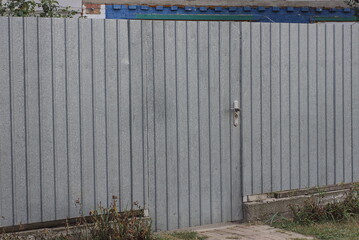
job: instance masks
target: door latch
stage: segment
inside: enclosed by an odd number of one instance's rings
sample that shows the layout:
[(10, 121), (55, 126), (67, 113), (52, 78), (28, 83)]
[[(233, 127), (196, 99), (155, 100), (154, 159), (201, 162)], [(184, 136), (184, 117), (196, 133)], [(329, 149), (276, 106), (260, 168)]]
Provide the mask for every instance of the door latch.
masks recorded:
[(233, 103), (233, 107), (232, 109), (234, 113), (233, 116), (233, 123), (236, 128), (239, 124), (239, 116), (240, 110), (239, 103), (236, 99)]

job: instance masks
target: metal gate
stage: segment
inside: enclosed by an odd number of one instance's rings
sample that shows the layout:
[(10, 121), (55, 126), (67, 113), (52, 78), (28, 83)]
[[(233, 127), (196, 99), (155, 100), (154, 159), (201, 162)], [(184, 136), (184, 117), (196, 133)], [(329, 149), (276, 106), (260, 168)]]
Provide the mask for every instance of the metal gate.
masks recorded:
[(240, 58), (239, 23), (92, 20), (78, 19), (0, 18), (0, 75), (1, 79), (0, 96), (0, 164), (0, 225), (5, 226), (54, 220), (77, 216), (80, 210), (75, 201), (81, 202), (81, 208), (85, 214), (99, 205), (108, 206), (113, 196), (119, 196), (120, 210), (128, 209), (136, 200), (142, 206), (148, 208), (157, 230), (164, 230), (241, 219), (240, 158), (240, 130), (232, 125), (231, 109), (232, 101), (239, 99), (239, 64)]
[[(234, 100), (239, 100), (240, 84), (239, 66), (240, 62), (240, 23), (216, 22), (168, 22), (158, 21), (142, 22), (130, 22), (131, 49), (141, 49), (141, 42), (135, 37), (142, 31), (144, 41), (143, 48), (143, 74), (147, 80), (148, 138), (149, 187), (149, 205), (156, 223), (156, 229), (169, 229), (241, 219), (240, 136), (240, 128), (233, 125), (231, 108)], [(130, 64), (135, 66), (140, 64), (140, 56), (138, 56), (138, 64)]]
[[(242, 195), (292, 189), (359, 180), (359, 49), (359, 24), (346, 25), (286, 24), (224, 22), (143, 21), (29, 18), (2, 18), (0, 23), (0, 226), (49, 221), (79, 216), (78, 200), (85, 214), (99, 205), (109, 206), (113, 196), (119, 196), (119, 209), (129, 209), (135, 201), (148, 209), (158, 231), (242, 219)], [(234, 126), (234, 101), (240, 104), (239, 127)]]

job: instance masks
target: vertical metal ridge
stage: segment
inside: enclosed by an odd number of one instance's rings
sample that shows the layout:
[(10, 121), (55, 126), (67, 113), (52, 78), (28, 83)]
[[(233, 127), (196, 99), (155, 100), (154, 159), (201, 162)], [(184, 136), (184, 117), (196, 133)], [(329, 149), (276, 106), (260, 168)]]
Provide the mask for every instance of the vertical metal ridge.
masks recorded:
[[(146, 161), (147, 154), (146, 149), (147, 151), (147, 145), (148, 143), (144, 140), (148, 138), (147, 137), (145, 138), (145, 131), (147, 136), (148, 132), (148, 129), (145, 124), (145, 121), (147, 121), (146, 112), (147, 105), (147, 101), (143, 101), (148, 98), (147, 97), (147, 91), (145, 91), (147, 87), (147, 83), (145, 78), (144, 80), (143, 61), (143, 32), (142, 21), (141, 19), (140, 23), (141, 45), (141, 80), (142, 85), (141, 92), (142, 110), (141, 108), (142, 118), (142, 158), (143, 178), (143, 182), (142, 180), (143, 188), (143, 192), (142, 190), (143, 198), (143, 207), (147, 206), (146, 205), (146, 176), (146, 165), (147, 159)], [(145, 109), (144, 107), (145, 104)]]
[(14, 71), (12, 62), (13, 56), (12, 57), (13, 51), (13, 39), (12, 18), (8, 16), (9, 42), (9, 86), (10, 108), (10, 127), (11, 149), (11, 167), (12, 189), (12, 217), (13, 225), (15, 225), (15, 186), (14, 165), (14, 142), (13, 144), (14, 136), (13, 137), (14, 133), (13, 118), (14, 120), (13, 111), (13, 107), (14, 109), (13, 102), (13, 93), (12, 74)]
[[(154, 111), (153, 115), (154, 129), (154, 140), (153, 138), (154, 146), (154, 192), (156, 193), (157, 191), (157, 171), (156, 166), (157, 162), (156, 151), (156, 120), (155, 122), (156, 116), (156, 108), (155, 99), (156, 93), (155, 88), (155, 84), (154, 85), (153, 90), (153, 105)], [(155, 62), (154, 53), (155, 52), (154, 39), (155, 32), (154, 30), (153, 21), (151, 21), (152, 29), (152, 37), (153, 49), (152, 53), (153, 75), (153, 84), (154, 82), (155, 83), (155, 67), (154, 62)], [(157, 219), (158, 219), (157, 209), (158, 204), (157, 203), (157, 194), (155, 194), (154, 200), (155, 199), (154, 207), (155, 206), (154, 214), (155, 224), (155, 229), (158, 229), (158, 223)]]
[(79, 99), (78, 97), (79, 103), (79, 127), (80, 155), (80, 174), (81, 184), (80, 182), (81, 190), (81, 201), (82, 203), (84, 198), (83, 187), (83, 144), (82, 137), (83, 139), (82, 126), (82, 104), (81, 97), (82, 93), (81, 88), (82, 87), (81, 80), (81, 70), (82, 70), (81, 66), (82, 60), (81, 41), (81, 30), (80, 19), (78, 19), (77, 24), (78, 32), (77, 30), (78, 38), (78, 74), (79, 94)]
[[(230, 215), (230, 219), (233, 220), (233, 210), (232, 195), (233, 197), (232, 188), (232, 139), (231, 120), (231, 111), (230, 114), (229, 121), (228, 123), (230, 127), (229, 130), (229, 150), (230, 170), (229, 174), (230, 178), (230, 210), (231, 208)], [(228, 78), (229, 84), (229, 88), (228, 99), (229, 107), (230, 107), (232, 96), (232, 90), (231, 92), (232, 86), (231, 82), (232, 78), (232, 70), (231, 66), (232, 62), (232, 53), (231, 49), (232, 37), (231, 33), (232, 29), (232, 23), (231, 21), (228, 25), (229, 33), (229, 43), (228, 41), (229, 47), (229, 69), (228, 67), (229, 73), (229, 80)]]
[[(176, 122), (176, 147), (177, 171), (177, 185), (179, 186), (180, 181), (179, 174), (179, 129), (178, 122), (177, 120)], [(175, 70), (176, 90), (176, 117), (178, 121), (178, 119), (178, 75), (177, 57), (177, 48), (178, 47), (175, 47)], [(177, 210), (178, 214), (177, 218), (178, 228), (180, 228), (180, 222), (179, 224), (180, 214), (181, 216), (180, 210), (179, 197), (177, 199)], [(174, 24), (175, 44), (177, 46), (177, 21)], [(180, 189), (178, 186), (177, 191), (177, 196), (181, 196), (180, 195)]]
[(105, 151), (106, 167), (105, 165), (106, 171), (106, 195), (107, 207), (110, 207), (109, 196), (109, 176), (108, 157), (108, 117), (107, 88), (107, 73), (106, 75), (107, 69), (107, 50), (106, 31), (106, 23), (107, 19), (103, 20), (104, 36), (104, 85), (104, 91), (105, 111)]
[(307, 177), (307, 184), (309, 184), (305, 187), (312, 187), (310, 186), (311, 180), (310, 175), (311, 171), (310, 164), (310, 120), (309, 115), (310, 117), (310, 112), (309, 105), (310, 107), (309, 101), (310, 97), (309, 78), (310, 78), (309, 73), (309, 54), (310, 56), (309, 47), (309, 25), (306, 25), (307, 29), (307, 42), (306, 40), (307, 46), (307, 50), (306, 55), (307, 53), (307, 60), (306, 58), (307, 64), (306, 63), (307, 71), (307, 170), (308, 168)]
[(221, 217), (221, 221), (223, 221), (223, 197), (222, 199), (223, 194), (222, 183), (223, 185), (222, 178), (223, 178), (222, 173), (222, 160), (223, 162), (222, 155), (222, 130), (221, 123), (222, 125), (221, 116), (221, 88), (221, 63), (220, 65), (221, 57), (221, 44), (222, 40), (221, 31), (221, 22), (218, 22), (218, 60), (219, 58), (218, 70), (219, 96), (219, 112), (218, 116), (219, 120), (219, 147), (220, 151), (219, 158), (220, 156), (219, 165), (220, 185), (220, 193), (221, 209), (220, 213)]
[(54, 211), (55, 219), (57, 219), (57, 198), (56, 194), (57, 190), (56, 177), (56, 154), (55, 147), (56, 149), (55, 126), (55, 110), (54, 101), (55, 103), (54, 97), (55, 87), (56, 87), (54, 83), (54, 35), (53, 37), (54, 33), (53, 19), (51, 17), (50, 21), (51, 27), (51, 71), (52, 101), (52, 134), (53, 141), (52, 145), (53, 157), (53, 162), (54, 174), (53, 178), (54, 182)]
[(354, 155), (353, 147), (354, 149), (353, 138), (354, 140), (353, 133), (353, 88), (352, 90), (353, 82), (353, 25), (351, 25), (350, 28), (350, 50), (351, 48), (350, 55), (350, 62), (351, 66), (350, 79), (351, 88), (350, 92), (351, 98), (351, 133), (352, 131), (351, 138), (351, 167), (352, 165), (351, 177), (352, 183), (354, 180)]
[(297, 34), (298, 42), (298, 56), (297, 54), (298, 60), (298, 64), (297, 62), (298, 68), (298, 73), (297, 71), (298, 77), (298, 102), (298, 148), (299, 146), (298, 154), (298, 158), (299, 170), (298, 168), (299, 174), (299, 180), (298, 185), (300, 189), (302, 187), (301, 183), (303, 182), (301, 180), (302, 176), (301, 171), (302, 167), (301, 160), (301, 118), (300, 120), (301, 114), (301, 93), (300, 89), (301, 81), (301, 71), (300, 60), (301, 62), (300, 53), (301, 50), (300, 45), (301, 40), (300, 35), (300, 29), (299, 24), (296, 24), (298, 28), (298, 36)]
[(316, 136), (317, 140), (316, 143), (317, 155), (316, 159), (317, 163), (317, 184), (318, 186), (320, 181), (319, 170), (319, 109), (319, 101), (318, 82), (318, 57), (319, 59), (318, 54), (319, 50), (318, 49), (318, 25), (315, 25), (316, 33), (316, 74), (315, 78), (316, 82), (316, 131)]
[(260, 158), (261, 156), (260, 162), (261, 182), (261, 192), (263, 192), (264, 188), (264, 179), (263, 174), (264, 176), (263, 161), (263, 94), (262, 90), (263, 78), (263, 70), (262, 72), (263, 61), (262, 52), (263, 54), (262, 37), (262, 23), (259, 23), (260, 27), (259, 33), (260, 37), (260, 41), (259, 39), (260, 44), (260, 48), (259, 52), (260, 56), (260, 61), (259, 65), (260, 65), (259, 69), (260, 81), (259, 85), (260, 91), (260, 121)]
[[(252, 29), (253, 24), (251, 21), (250, 26), (250, 64), (249, 62), (250, 68), (250, 100), (251, 98), (250, 107), (250, 117), (252, 123), (253, 115), (253, 77), (252, 56), (253, 51), (252, 50), (252, 34), (253, 30)], [(250, 152), (251, 158), (251, 194), (253, 194), (254, 188), (253, 180), (254, 180), (253, 160), (253, 124), (251, 124), (251, 138), (250, 136), (251, 142), (251, 154)]]
[(165, 166), (166, 170), (165, 169), (166, 181), (166, 214), (166, 225), (168, 229), (169, 223), (169, 218), (168, 214), (169, 206), (168, 201), (169, 203), (168, 188), (168, 160), (167, 162), (168, 156), (168, 148), (167, 139), (168, 141), (167, 130), (168, 125), (167, 116), (167, 80), (166, 63), (166, 59), (165, 61), (166, 55), (166, 22), (163, 22), (162, 27), (163, 47), (164, 55), (163, 53), (164, 61), (164, 101), (165, 121), (165, 130), (164, 128), (165, 136), (165, 152), (166, 162)]
[(67, 167), (67, 191), (68, 197), (67, 202), (68, 200), (68, 205), (67, 207), (68, 211), (67, 213), (69, 217), (70, 215), (70, 169), (69, 164), (70, 166), (69, 146), (68, 147), (69, 139), (69, 134), (68, 125), (69, 127), (68, 120), (69, 116), (68, 115), (68, 66), (67, 61), (68, 63), (67, 43), (67, 21), (68, 20), (64, 19), (64, 42), (65, 48), (64, 46), (65, 64), (65, 102), (66, 122), (66, 147)]
[(328, 130), (327, 115), (327, 25), (325, 25), (325, 140), (326, 152), (325, 156), (326, 166), (326, 184), (328, 184), (328, 162), (327, 158), (328, 154), (328, 147), (327, 134)]
[(39, 134), (39, 169), (40, 175), (39, 173), (40, 181), (40, 218), (42, 222), (43, 220), (43, 192), (42, 165), (42, 148), (41, 127), (41, 97), (40, 99), (41, 93), (41, 86), (40, 81), (41, 83), (40, 68), (40, 54), (39, 31), (39, 18), (36, 18), (36, 25), (37, 33), (36, 37), (37, 41), (37, 51), (38, 49), (37, 58), (37, 67), (38, 83), (38, 108), (39, 110), (38, 115), (39, 123), (38, 121), (39, 130), (38, 134)]
[(94, 69), (95, 65), (94, 56), (94, 49), (95, 47), (94, 42), (93, 19), (90, 20), (91, 24), (91, 33), (90, 31), (91, 37), (91, 86), (92, 112), (92, 120), (93, 118), (92, 125), (92, 134), (93, 140), (92, 138), (93, 150), (93, 171), (92, 169), (93, 175), (94, 200), (94, 207), (96, 208), (97, 203), (96, 198), (97, 200), (96, 177), (96, 165), (97, 167), (96, 160), (96, 148), (95, 150), (96, 137), (95, 124), (96, 126), (95, 111), (95, 95), (94, 74)]
[(202, 226), (203, 223), (202, 214), (202, 200), (201, 181), (202, 174), (201, 163), (201, 156), (202, 158), (201, 151), (201, 130), (200, 132), (201, 124), (199, 111), (200, 107), (200, 93), (199, 74), (199, 63), (200, 65), (199, 56), (199, 24), (200, 23), (196, 22), (196, 44), (197, 52), (196, 50), (197, 62), (197, 88), (197, 97), (198, 117), (197, 121), (198, 127), (198, 133), (197, 131), (198, 137), (198, 154), (199, 162), (198, 160), (199, 168), (198, 182), (199, 184), (199, 222)]
[(279, 142), (280, 156), (280, 190), (283, 190), (283, 166), (282, 147), (282, 137), (283, 139), (282, 132), (282, 47), (281, 49), (282, 43), (282, 24), (279, 24), (279, 115), (280, 113), (279, 122), (280, 120), (279, 127), (279, 136), (280, 144)]
[(269, 81), (269, 85), (270, 109), (270, 115), (269, 119), (270, 123), (270, 145), (269, 143), (270, 149), (270, 178), (271, 184), (270, 182), (271, 190), (272, 192), (273, 190), (273, 154), (272, 147), (273, 149), (272, 132), (272, 120), (273, 116), (272, 105), (272, 24), (270, 24), (269, 27), (269, 56), (270, 66), (269, 70), (270, 72)]
[[(131, 47), (131, 26), (130, 21), (127, 21), (128, 37), (128, 47), (129, 67), (129, 80), (128, 78), (129, 84), (129, 121), (130, 127), (129, 125), (130, 137), (130, 165), (131, 171), (130, 169), (131, 177), (131, 183), (133, 182), (133, 161), (132, 163), (133, 155), (133, 146), (132, 139), (133, 141), (132, 132), (133, 134), (132, 127), (132, 97), (131, 96), (132, 90), (131, 91), (132, 83), (131, 85), (132, 75), (131, 52), (132, 54)], [(132, 209), (134, 191), (133, 189), (133, 185), (131, 184), (131, 207)]]
[[(243, 160), (244, 162), (243, 155), (243, 122), (241, 121), (240, 124), (240, 134), (239, 139), (240, 147), (239, 158), (240, 156), (239, 167), (239, 172), (240, 192), (240, 200), (242, 204), (244, 193), (244, 182), (243, 171), (244, 173), (243, 166)], [(242, 85), (243, 81), (242, 67), (243, 61), (243, 55), (242, 51), (243, 46), (242, 29), (242, 23), (239, 23), (239, 52), (240, 50), (239, 57), (240, 62), (239, 67), (239, 84), (240, 90), (239, 94), (240, 104), (240, 108), (243, 109), (243, 89)], [(242, 121), (243, 119), (243, 115), (241, 111), (239, 116)], [(241, 210), (241, 215), (243, 215), (242, 211), (242, 207)]]
[[(149, 104), (148, 93), (148, 83), (146, 83), (146, 90), (145, 88), (146, 96), (146, 107), (147, 105), (146, 114), (146, 124), (147, 128), (146, 137), (146, 145), (147, 143), (146, 150), (146, 158), (147, 174), (146, 172), (147, 180), (147, 193), (144, 194), (147, 194), (147, 198), (148, 202), (145, 203), (146, 208), (149, 209), (151, 204), (150, 203), (150, 183), (151, 185), (150, 178), (150, 164), (149, 151), (150, 153), (149, 146), (149, 124), (150, 126), (149, 119), (148, 108)], [(142, 20), (141, 22), (141, 29), (144, 22)], [(151, 32), (153, 31), (151, 28)], [(147, 82), (147, 77), (146, 80)]]
[[(184, 22), (186, 23), (186, 93), (187, 97), (186, 101), (187, 119), (187, 147), (188, 153), (187, 151), (188, 157), (188, 169), (187, 167), (188, 175), (188, 190), (189, 194), (188, 195), (188, 199), (189, 209), (191, 209), (191, 181), (190, 162), (191, 161), (190, 154), (191, 154), (190, 147), (190, 134), (189, 119), (190, 115), (189, 106), (189, 80), (188, 61), (188, 21)], [(191, 215), (192, 214), (188, 214), (189, 220), (189, 226), (192, 226)]]
[[(208, 108), (209, 134), (209, 169), (210, 175), (209, 173), (210, 181), (210, 222), (213, 223), (213, 217), (212, 208), (213, 204), (212, 189), (212, 158), (210, 152), (212, 142), (211, 135), (211, 120), (210, 116), (211, 116), (210, 112), (211, 100), (211, 95), (210, 91), (211, 85), (210, 80), (211, 76), (210, 69), (208, 66), (208, 104)], [(211, 40), (210, 33), (210, 22), (206, 22), (208, 23), (208, 40), (207, 38), (209, 48)], [(207, 54), (208, 60), (208, 65), (210, 65), (210, 53), (208, 50), (208, 56)]]
[[(242, 202), (242, 200), (244, 195), (243, 184), (243, 178), (244, 180), (243, 173), (243, 140), (242, 142), (243, 136), (243, 116), (241, 112), (240, 111), (240, 116), (239, 116), (241, 121), (240, 124), (240, 130), (239, 128), (240, 134), (239, 138), (240, 150), (239, 155), (240, 159), (239, 163), (240, 169), (239, 168), (240, 192), (240, 197)], [(242, 76), (242, 67), (243, 61), (242, 54), (242, 40), (243, 42), (242, 35), (242, 24), (240, 21), (238, 30), (239, 32), (239, 59), (240, 62), (239, 67), (239, 85), (240, 89), (239, 90), (240, 108), (243, 109), (243, 103), (242, 105), (243, 100), (242, 81), (243, 81)]]
[(289, 82), (289, 187), (292, 188), (292, 146), (292, 140), (291, 136), (292, 132), (291, 127), (292, 126), (291, 121), (291, 83), (290, 79), (291, 75), (291, 28), (292, 24), (289, 24), (288, 31), (289, 31), (288, 35), (289, 39), (289, 48), (288, 52), (289, 54), (288, 58), (289, 66), (288, 76)]
[[(196, 28), (197, 40), (196, 44), (197, 50), (197, 68), (198, 66), (197, 73), (197, 83), (198, 87), (197, 91), (198, 99), (197, 97), (198, 110), (199, 112), (200, 106), (200, 86), (199, 81), (200, 83), (199, 72), (199, 67), (200, 63), (199, 58), (199, 24), (197, 20), (196, 24)], [(202, 179), (201, 160), (201, 133), (201, 127), (200, 115), (198, 115), (198, 123), (197, 121), (198, 127), (198, 148), (199, 156), (198, 154), (199, 160), (199, 190), (202, 186)], [(199, 221), (201, 225), (203, 224), (202, 213), (202, 191), (200, 190), (199, 193)], [(176, 108), (177, 106), (177, 96), (176, 98)], [(175, 32), (175, 40), (176, 38), (176, 30)], [(177, 64), (175, 64), (176, 66), (176, 71), (177, 69)], [(176, 77), (176, 81), (177, 83), (177, 79)], [(177, 72), (176, 75), (177, 77)]]
[(29, 221), (29, 187), (28, 170), (29, 172), (28, 165), (28, 132), (27, 123), (28, 125), (27, 118), (27, 96), (28, 94), (26, 85), (28, 72), (27, 71), (27, 60), (26, 56), (28, 55), (26, 51), (27, 51), (27, 40), (26, 35), (27, 25), (25, 21), (25, 18), (22, 18), (23, 30), (23, 60), (24, 76), (23, 80), (24, 80), (23, 86), (24, 86), (24, 129), (25, 136), (24, 139), (25, 143), (24, 147), (25, 155), (25, 166), (26, 192), (26, 218), (27, 224)]
[(343, 182), (345, 181), (346, 177), (346, 171), (345, 165), (346, 159), (345, 142), (346, 144), (345, 131), (346, 127), (345, 116), (345, 107), (344, 109), (345, 103), (345, 93), (346, 95), (345, 87), (344, 64), (345, 66), (344, 55), (344, 50), (345, 52), (344, 43), (344, 26), (343, 24), (341, 29), (342, 33), (341, 35), (342, 41), (342, 83), (342, 93), (343, 91), (342, 97), (343, 115), (342, 113), (343, 129), (343, 134), (342, 132), (343, 141), (342, 145), (343, 149)]
[(122, 209), (122, 203), (121, 184), (121, 158), (122, 160), (121, 151), (121, 138), (120, 134), (121, 130), (120, 123), (120, 86), (120, 81), (122, 80), (120, 77), (120, 72), (121, 68), (120, 61), (119, 61), (121, 53), (119, 50), (120, 46), (119, 35), (120, 29), (119, 24), (119, 20), (116, 20), (116, 68), (117, 66), (116, 73), (116, 91), (117, 111), (117, 128), (118, 126), (117, 133), (117, 137), (118, 145), (117, 143), (118, 164), (118, 173), (117, 173), (119, 177), (118, 179), (119, 187), (118, 191), (119, 195), (118, 201), (118, 205), (120, 212)]
[(337, 183), (337, 173), (336, 169), (337, 161), (337, 142), (336, 135), (337, 135), (336, 131), (337, 127), (336, 124), (337, 120), (336, 113), (336, 88), (336, 53), (337, 51), (335, 41), (336, 41), (336, 37), (335, 35), (337, 30), (336, 25), (333, 24), (333, 69), (333, 106), (333, 112), (334, 124), (333, 122), (334, 130), (334, 149), (333, 147), (334, 153), (334, 183)]

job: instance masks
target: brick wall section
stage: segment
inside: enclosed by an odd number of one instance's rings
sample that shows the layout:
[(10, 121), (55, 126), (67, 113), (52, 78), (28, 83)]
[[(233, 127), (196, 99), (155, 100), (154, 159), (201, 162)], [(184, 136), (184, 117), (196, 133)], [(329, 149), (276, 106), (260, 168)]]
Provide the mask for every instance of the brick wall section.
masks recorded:
[(86, 14), (101, 14), (101, 4), (84, 4), (84, 9)]
[(99, 4), (85, 3), (83, 6), (83, 16), (87, 17), (88, 18), (105, 19), (106, 17), (106, 5), (104, 4)]

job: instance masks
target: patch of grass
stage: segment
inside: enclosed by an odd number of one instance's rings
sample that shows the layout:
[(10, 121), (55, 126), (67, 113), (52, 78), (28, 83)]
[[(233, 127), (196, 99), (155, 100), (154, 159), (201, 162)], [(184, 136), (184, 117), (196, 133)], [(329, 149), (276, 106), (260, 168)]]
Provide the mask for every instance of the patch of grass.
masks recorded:
[(289, 206), (294, 216), (293, 220), (286, 219), (276, 214), (270, 219), (268, 221), (269, 224), (275, 227), (302, 234), (313, 236), (319, 239), (332, 240), (359, 240), (359, 185), (355, 184), (345, 197), (343, 201), (335, 201), (325, 204), (322, 201), (322, 197), (316, 198), (312, 197), (305, 202), (303, 206)]
[(359, 185), (354, 185), (346, 195), (343, 201), (334, 201), (324, 204), (323, 199), (324, 195), (320, 195), (319, 197), (312, 197), (305, 201), (304, 206), (290, 205), (290, 208), (294, 216), (294, 221), (298, 223), (306, 224), (315, 223), (326, 221), (343, 221), (348, 220), (355, 216), (359, 216)]
[(359, 220), (355, 220), (340, 222), (327, 222), (306, 224), (302, 224), (298, 223), (288, 220), (283, 220), (278, 222), (273, 223), (272, 226), (284, 229), (290, 231), (299, 233), (305, 235), (313, 236), (319, 239), (332, 240), (359, 240)]
[(159, 240), (203, 240), (207, 238), (208, 237), (202, 236), (196, 232), (188, 231), (180, 231), (182, 232), (164, 233), (160, 234), (159, 236)]

